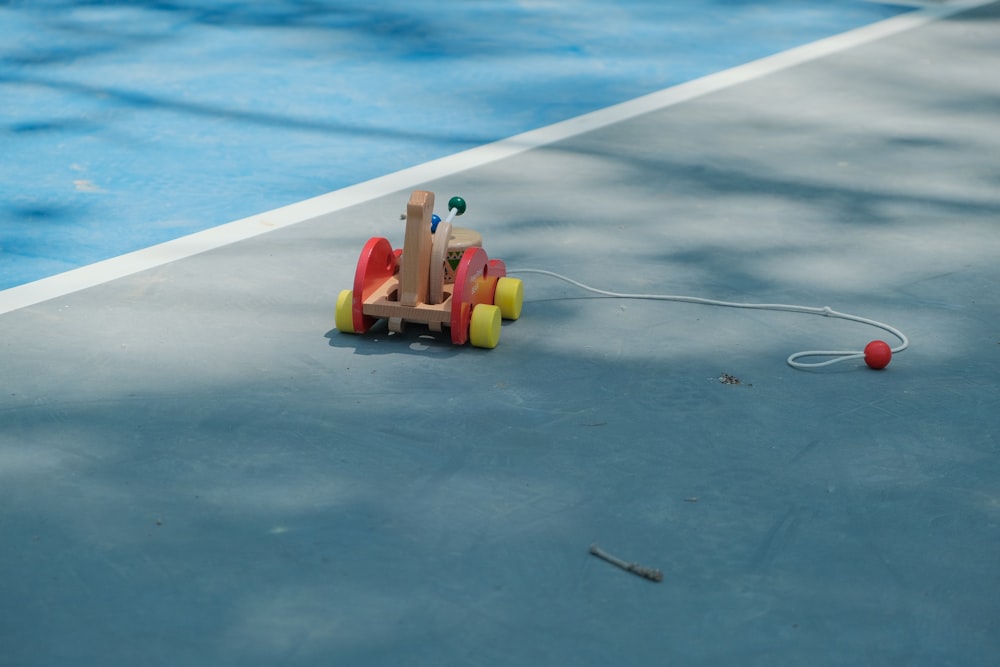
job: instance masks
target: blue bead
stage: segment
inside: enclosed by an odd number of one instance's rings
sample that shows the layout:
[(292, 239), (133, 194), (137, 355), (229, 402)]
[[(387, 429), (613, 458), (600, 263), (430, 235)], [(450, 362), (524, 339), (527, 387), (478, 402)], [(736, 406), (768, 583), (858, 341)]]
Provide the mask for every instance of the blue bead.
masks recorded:
[(436, 232), (436, 228), (441, 221), (441, 218), (436, 214), (432, 214), (431, 223), (431, 231), (432, 233)]

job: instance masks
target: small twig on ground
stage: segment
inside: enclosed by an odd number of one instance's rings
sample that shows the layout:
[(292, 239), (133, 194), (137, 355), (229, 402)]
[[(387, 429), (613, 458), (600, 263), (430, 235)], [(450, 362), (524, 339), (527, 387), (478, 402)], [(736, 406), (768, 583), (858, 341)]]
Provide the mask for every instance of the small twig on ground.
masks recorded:
[(731, 385), (742, 385), (751, 387), (754, 385), (744, 383), (737, 377), (733, 375), (726, 373), (722, 373), (717, 380), (721, 383)]
[(649, 568), (622, 560), (600, 549), (596, 544), (592, 544), (589, 549), (590, 553), (595, 556), (624, 570), (655, 582), (661, 582), (663, 578), (662, 572), (657, 569)]

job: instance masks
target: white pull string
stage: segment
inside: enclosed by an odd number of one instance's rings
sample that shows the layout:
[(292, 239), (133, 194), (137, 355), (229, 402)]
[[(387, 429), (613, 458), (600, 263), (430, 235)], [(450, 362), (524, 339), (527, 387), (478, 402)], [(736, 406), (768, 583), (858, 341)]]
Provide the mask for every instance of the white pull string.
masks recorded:
[[(785, 304), (732, 302), (689, 296), (622, 293), (594, 288), (556, 272), (540, 269), (515, 269), (506, 271), (510, 274), (535, 274), (548, 276), (568, 283), (589, 292), (615, 298), (669, 301), (736, 308), (795, 312), (832, 317), (852, 321), (882, 329), (900, 339), (900, 344), (890, 350), (893, 355), (908, 348), (909, 340), (901, 331), (889, 325), (875, 320), (836, 311), (827, 306), (823, 307), (814, 307)], [(866, 355), (865, 351), (843, 350), (809, 350), (795, 353), (789, 356), (786, 361), (792, 367), (805, 370), (817, 368), (853, 359), (864, 359)], [(833, 357), (824, 361), (816, 362), (803, 362), (798, 360), (807, 357)]]

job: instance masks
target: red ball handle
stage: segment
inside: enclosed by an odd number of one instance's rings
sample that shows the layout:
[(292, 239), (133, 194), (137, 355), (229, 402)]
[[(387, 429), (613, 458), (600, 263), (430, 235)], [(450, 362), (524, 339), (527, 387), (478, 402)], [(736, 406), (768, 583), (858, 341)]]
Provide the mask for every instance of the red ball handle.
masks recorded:
[(879, 340), (873, 340), (864, 348), (864, 358), (866, 363), (870, 368), (878, 370), (884, 368), (890, 363), (892, 355), (892, 351), (890, 347), (886, 342)]

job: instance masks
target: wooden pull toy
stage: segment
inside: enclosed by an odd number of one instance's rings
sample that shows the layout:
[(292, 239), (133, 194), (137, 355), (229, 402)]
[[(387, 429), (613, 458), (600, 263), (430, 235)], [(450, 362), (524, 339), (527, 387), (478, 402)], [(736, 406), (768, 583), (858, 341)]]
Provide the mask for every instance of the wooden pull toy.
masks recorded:
[(373, 237), (365, 244), (358, 261), (352, 290), (342, 290), (337, 299), (335, 321), (337, 329), (345, 333), (364, 334), (380, 319), (387, 319), (390, 331), (401, 332), (407, 322), (422, 323), (437, 333), (449, 326), (452, 343), (460, 345), (470, 342), (474, 347), (493, 348), (499, 343), (501, 319), (516, 320), (520, 316), (523, 300), (523, 281), (507, 276), (505, 264), (499, 259), (489, 259), (482, 247), (480, 235), (472, 230), (452, 226), (453, 219), (466, 211), (466, 201), (460, 197), (452, 197), (448, 203), (449, 212), (444, 221), (433, 214), (434, 195), (431, 191), (413, 191), (408, 204), (403, 248), (394, 250), (387, 238)]

